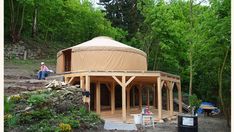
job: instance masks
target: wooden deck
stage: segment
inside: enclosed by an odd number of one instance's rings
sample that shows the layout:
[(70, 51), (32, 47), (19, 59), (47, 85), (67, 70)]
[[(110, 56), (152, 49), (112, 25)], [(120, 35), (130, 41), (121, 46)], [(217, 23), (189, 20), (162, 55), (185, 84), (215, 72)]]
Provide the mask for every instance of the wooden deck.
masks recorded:
[[(100, 115), (103, 120), (105, 120), (115, 122), (123, 122), (122, 117), (122, 109), (116, 109), (114, 114), (111, 114), (111, 111), (102, 111)], [(127, 118), (126, 123), (134, 123), (134, 119), (132, 115), (130, 114), (137, 114), (141, 113), (141, 110), (138, 108), (131, 108), (130, 111), (127, 111)], [(176, 115), (179, 113), (174, 111), (173, 115), (175, 115), (171, 118), (170, 118), (169, 113), (171, 111), (162, 110), (162, 115), (163, 119), (168, 118), (168, 119), (172, 119), (176, 118)], [(158, 119), (158, 110), (151, 107), (150, 110), (153, 114), (155, 118), (155, 122), (156, 122), (160, 121)]]

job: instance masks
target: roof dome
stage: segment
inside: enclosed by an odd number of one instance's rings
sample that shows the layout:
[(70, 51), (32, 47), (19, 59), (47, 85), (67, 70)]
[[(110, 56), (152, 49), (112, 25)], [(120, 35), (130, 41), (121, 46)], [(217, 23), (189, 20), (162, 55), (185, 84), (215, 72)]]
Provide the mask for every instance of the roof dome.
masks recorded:
[(124, 44), (114, 40), (112, 38), (105, 36), (98, 36), (100, 37), (96, 37), (91, 40), (85, 42), (72, 47), (70, 47), (74, 50), (72, 51), (85, 51), (83, 50), (87, 51), (90, 50), (88, 51), (101, 50), (120, 50), (128, 52), (134, 52), (140, 54), (144, 56), (146, 56), (145, 52), (142, 51), (138, 49)]

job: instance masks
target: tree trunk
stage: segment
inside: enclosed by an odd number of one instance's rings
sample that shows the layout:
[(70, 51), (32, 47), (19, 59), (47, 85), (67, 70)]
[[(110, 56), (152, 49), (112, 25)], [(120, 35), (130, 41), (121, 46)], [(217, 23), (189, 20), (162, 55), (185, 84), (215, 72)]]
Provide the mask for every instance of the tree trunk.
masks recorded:
[(190, 76), (189, 89), (189, 96), (193, 95), (192, 94), (192, 88), (193, 74), (193, 63), (192, 54), (193, 50), (192, 52), (193, 46), (192, 48), (192, 43), (190, 43), (190, 51), (189, 55), (190, 69)]
[(37, 29), (37, 19), (38, 9), (37, 5), (35, 5), (34, 10), (33, 18), (32, 31), (32, 37), (33, 39), (36, 35)]
[[(193, 49), (193, 45), (192, 38), (190, 38), (190, 48), (189, 55), (190, 69), (190, 75), (189, 90), (189, 96), (193, 95), (192, 94), (192, 89), (193, 75), (193, 56), (192, 58), (193, 53), (192, 55)], [(190, 31), (191, 33), (194, 27), (193, 22), (193, 0), (190, 0)]]
[(229, 51), (229, 47), (228, 47), (223, 61), (222, 66), (220, 69), (218, 73), (218, 77), (219, 91), (219, 95), (220, 101), (224, 114), (227, 121), (227, 124), (229, 128), (230, 126), (230, 120), (229, 116), (228, 111), (226, 108), (223, 98), (222, 87), (222, 77), (224, 68), (226, 61)]
[(24, 12), (25, 6), (24, 4), (22, 11), (21, 23), (19, 31), (20, 32), (18, 33), (20, 38), (22, 30), (23, 29), (24, 19)]

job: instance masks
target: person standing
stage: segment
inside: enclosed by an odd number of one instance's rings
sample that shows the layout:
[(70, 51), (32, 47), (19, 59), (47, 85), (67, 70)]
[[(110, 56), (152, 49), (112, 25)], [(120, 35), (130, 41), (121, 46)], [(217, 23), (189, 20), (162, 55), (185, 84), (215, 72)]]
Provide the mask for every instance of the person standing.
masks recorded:
[(46, 66), (44, 62), (41, 62), (40, 71), (39, 69), (38, 75), (38, 79), (41, 80), (45, 80), (45, 77), (47, 77), (49, 72), (49, 70), (47, 66)]

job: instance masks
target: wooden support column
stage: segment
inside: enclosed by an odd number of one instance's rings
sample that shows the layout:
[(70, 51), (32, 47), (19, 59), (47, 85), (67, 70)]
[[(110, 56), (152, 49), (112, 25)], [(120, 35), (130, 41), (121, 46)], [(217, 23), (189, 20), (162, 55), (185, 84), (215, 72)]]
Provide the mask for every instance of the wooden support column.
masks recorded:
[(170, 117), (174, 116), (173, 115), (174, 108), (173, 107), (173, 92), (174, 82), (171, 82), (169, 86), (169, 88), (170, 94), (169, 92), (170, 98)]
[(122, 81), (119, 80), (116, 76), (112, 76), (114, 80), (118, 83), (119, 83), (120, 86), (121, 84), (122, 90), (122, 116), (123, 122), (126, 122), (126, 118), (127, 114), (126, 109), (126, 89), (127, 85), (131, 83), (131, 81), (136, 77), (134, 76), (130, 77), (130, 78), (127, 82), (126, 80), (126, 76), (122, 76)]
[(138, 86), (139, 94), (139, 108), (141, 111), (142, 107), (142, 86), (141, 84), (139, 88)]
[(150, 105), (149, 92), (149, 88), (147, 88), (147, 106), (151, 106)]
[(155, 84), (153, 84), (153, 90), (152, 88), (153, 92), (153, 104), (154, 108), (156, 105), (156, 101), (155, 100), (156, 96), (155, 91)]
[(126, 83), (125, 85), (126, 81), (126, 76), (122, 76), (122, 86), (121, 84), (122, 88), (122, 116), (123, 122), (126, 122)]
[(127, 91), (127, 111), (131, 110), (130, 109), (130, 88), (128, 88)]
[(100, 96), (101, 98), (100, 86), (100, 82), (98, 81), (96, 85), (96, 113), (100, 114), (101, 112), (101, 101)]
[[(86, 91), (90, 92), (90, 76), (86, 75), (85, 79), (86, 77), (85, 81), (85, 85)], [(86, 97), (86, 102), (88, 105), (88, 109), (90, 112), (90, 96), (88, 97)]]
[(115, 112), (115, 84), (116, 83), (112, 82), (111, 87), (111, 113), (114, 114)]
[(133, 108), (134, 106), (135, 108), (135, 87), (133, 87), (132, 94), (133, 99), (132, 97)]
[[(85, 91), (84, 78), (84, 76), (80, 76), (80, 88), (82, 88), (82, 91)], [(83, 96), (83, 100), (82, 98), (83, 102), (85, 102), (85, 98), (87, 97)]]
[(159, 86), (155, 85), (155, 107), (157, 110), (158, 106), (158, 92), (157, 87)]
[(181, 87), (181, 83), (179, 82), (180, 83), (176, 83), (178, 91), (178, 95), (179, 105), (179, 112), (182, 113), (182, 96)]
[(162, 96), (161, 92), (163, 84), (163, 82), (161, 82), (161, 78), (159, 77), (158, 76), (157, 81), (158, 89), (157, 87), (158, 95), (158, 116), (160, 122), (162, 119)]
[(166, 100), (167, 102), (167, 111), (169, 111), (169, 110), (170, 105), (169, 107), (170, 103), (169, 97), (170, 98), (169, 96), (170, 92), (168, 84), (167, 86), (166, 90), (167, 94), (166, 98), (167, 97), (166, 99), (168, 100)]

